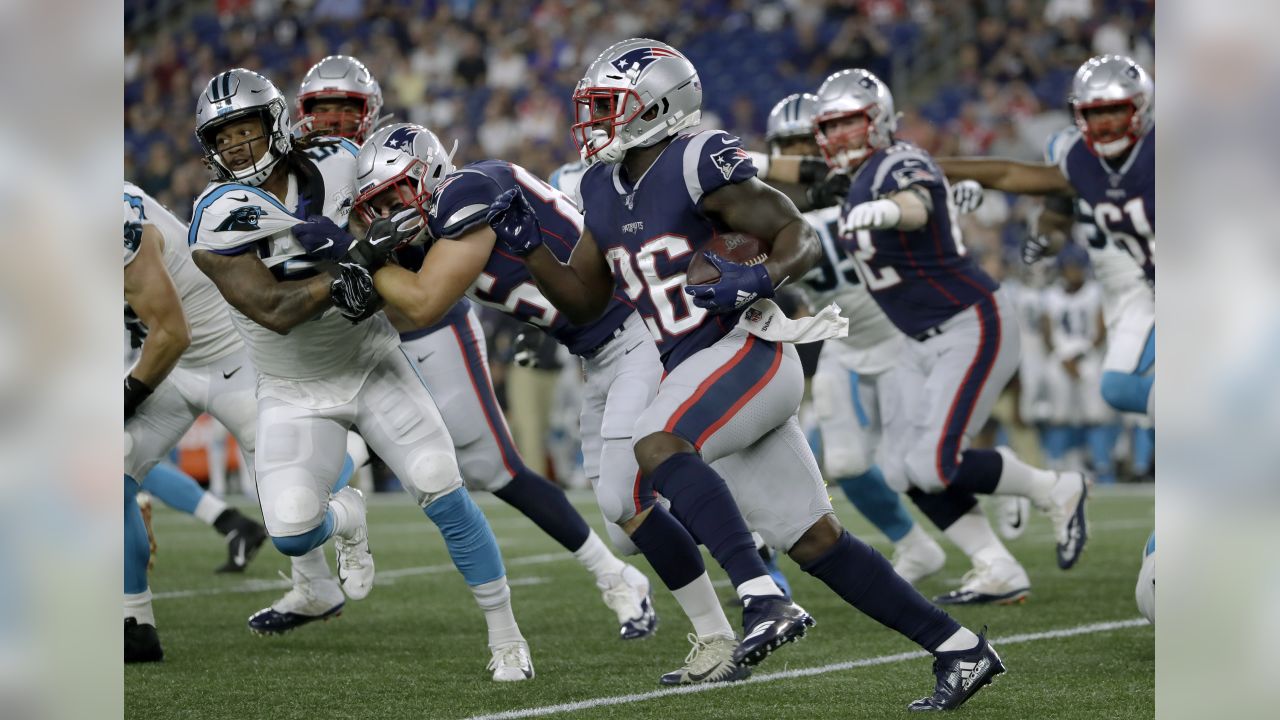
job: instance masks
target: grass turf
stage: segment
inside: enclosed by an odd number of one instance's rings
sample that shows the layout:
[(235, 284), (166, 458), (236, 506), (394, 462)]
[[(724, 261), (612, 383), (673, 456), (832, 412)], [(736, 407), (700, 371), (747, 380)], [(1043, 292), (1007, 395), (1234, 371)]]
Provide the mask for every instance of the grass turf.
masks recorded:
[[(574, 718), (755, 718), (786, 719), (895, 717), (933, 686), (928, 658), (883, 659), (917, 649), (910, 642), (861, 615), (786, 559), (781, 562), (799, 600), (819, 621), (806, 639), (779, 651), (756, 670), (754, 681), (689, 693), (656, 693), (658, 675), (683, 664), (688, 626), (668, 592), (654, 590), (662, 625), (651, 640), (619, 641), (616, 624), (585, 569), (529, 521), (492, 496), (476, 494), (504, 550), (517, 618), (531, 646), (537, 677), (529, 683), (499, 684), (489, 679), (484, 622), (460, 576), (453, 570), (438, 532), (405, 495), (377, 496), (369, 501), (371, 543), (379, 573), (373, 593), (365, 601), (349, 602), (341, 617), (278, 637), (255, 637), (245, 627), (246, 616), (278, 598), (288, 586), (276, 573), (289, 570), (287, 561), (267, 544), (244, 575), (216, 575), (211, 571), (224, 560), (225, 549), (214, 530), (185, 515), (157, 506), (154, 520), (160, 548), (151, 583), (166, 660), (161, 664), (125, 667), (126, 718), (180, 719), (463, 718), (632, 695), (642, 698), (586, 707), (555, 716)], [(1149, 718), (1154, 716), (1154, 630), (1145, 624), (1062, 637), (1034, 638), (1002, 646), (998, 639), (1139, 617), (1132, 597), (1142, 546), (1154, 523), (1150, 488), (1099, 489), (1090, 502), (1091, 543), (1077, 568), (1065, 573), (1056, 568), (1051, 528), (1045, 517), (1036, 517), (1023, 537), (1008, 544), (1030, 572), (1034, 591), (1024, 606), (955, 608), (952, 615), (976, 631), (986, 624), (1009, 671), (959, 711), (986, 720), (1034, 718)], [(891, 548), (836, 490), (836, 512), (853, 532), (887, 553)], [(949, 554), (946, 568), (920, 586), (929, 597), (951, 588), (968, 566), (963, 557), (944, 542)], [(599, 514), (587, 493), (571, 493), (574, 503), (600, 532)], [(844, 669), (825, 666), (872, 658), (879, 663)], [(768, 678), (781, 672), (816, 668), (811, 676)], [(712, 571), (723, 598), (732, 593), (718, 568)]]

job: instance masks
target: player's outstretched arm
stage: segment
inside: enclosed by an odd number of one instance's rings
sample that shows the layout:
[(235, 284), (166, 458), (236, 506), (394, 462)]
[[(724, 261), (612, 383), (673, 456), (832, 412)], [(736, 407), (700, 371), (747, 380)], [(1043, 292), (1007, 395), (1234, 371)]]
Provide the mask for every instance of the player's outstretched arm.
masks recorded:
[(278, 281), (254, 253), (248, 252), (235, 255), (224, 255), (196, 248), (191, 255), (197, 266), (212, 279), (225, 299), (238, 310), (258, 324), (280, 334), (286, 334), (295, 326), (314, 317), (331, 306), (330, 291), (331, 277), (324, 273), (308, 279), (291, 281)]
[(150, 389), (156, 388), (176, 365), (191, 342), (190, 329), (176, 288), (164, 265), (162, 251), (162, 236), (154, 225), (143, 225), (141, 241), (136, 256), (124, 269), (124, 298), (149, 330), (142, 348), (140, 358), (129, 374)]
[(980, 158), (954, 158), (934, 158), (949, 180), (974, 180), (986, 187), (1008, 192), (1037, 195), (1074, 195), (1073, 188), (1057, 166), (1000, 159)]
[(775, 287), (780, 287), (790, 278), (800, 278), (821, 259), (821, 243), (816, 233), (789, 198), (756, 178), (752, 178), (743, 182), (724, 185), (703, 197), (702, 206), (707, 213), (716, 216), (732, 230), (749, 234), (771, 243), (771, 249), (764, 266)]
[(494, 247), (495, 234), (487, 225), (481, 225), (455, 240), (448, 239), (436, 241), (427, 253), (420, 269), (417, 273), (395, 265), (385, 265), (374, 274), (375, 287), (384, 300), (408, 320), (417, 329), (435, 324), (459, 301), (484, 268)]

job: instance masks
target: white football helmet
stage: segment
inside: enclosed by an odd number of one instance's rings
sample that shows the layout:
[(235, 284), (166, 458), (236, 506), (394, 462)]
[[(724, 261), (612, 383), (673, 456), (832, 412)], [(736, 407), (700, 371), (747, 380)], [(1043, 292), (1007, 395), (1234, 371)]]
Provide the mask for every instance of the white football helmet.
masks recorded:
[(360, 149), (357, 158), (356, 196), (354, 208), (367, 223), (382, 215), (372, 202), (385, 192), (394, 191), (397, 203), (392, 209), (413, 207), (418, 211), (425, 226), (428, 218), (430, 200), (442, 181), (455, 170), (452, 159), (457, 147), (456, 142), (452, 151), (447, 151), (436, 135), (423, 126), (409, 123), (398, 123), (375, 131)]
[[(892, 95), (889, 89), (878, 77), (864, 69), (850, 69), (834, 73), (825, 80), (817, 92), (818, 102), (814, 124), (815, 137), (829, 164), (836, 169), (852, 169), (862, 162), (865, 157), (876, 150), (891, 146), (897, 126), (897, 116)], [(827, 123), (860, 115), (867, 116), (866, 132), (829, 132), (823, 128)]]
[[(1088, 148), (1101, 157), (1111, 157), (1121, 154), (1129, 148), (1152, 127), (1154, 107), (1154, 85), (1148, 73), (1130, 57), (1116, 55), (1102, 55), (1088, 60), (1076, 71), (1068, 100), (1074, 113), (1076, 125), (1080, 130)], [(1102, 133), (1091, 132), (1085, 114), (1087, 110), (1128, 105), (1132, 111), (1125, 126), (1108, 129)]]
[(690, 61), (669, 45), (652, 39), (636, 38), (611, 45), (592, 63), (574, 91), (575, 121), (571, 129), (584, 161), (620, 162), (629, 148), (650, 146), (665, 138), (698, 124), (701, 118), (702, 87), (696, 70)]
[(765, 140), (769, 143), (772, 154), (777, 154), (777, 145), (779, 141), (803, 135), (812, 137), (814, 133), (813, 123), (817, 112), (818, 96), (810, 93), (796, 93), (783, 98), (773, 107), (768, 116), (766, 125)]
[[(296, 106), (300, 118), (311, 118), (313, 129), (332, 128), (327, 134), (345, 137), (362, 144), (366, 137), (376, 126), (383, 103), (383, 97), (379, 84), (365, 65), (356, 58), (344, 55), (331, 55), (319, 61), (305, 75), (298, 92)], [(316, 112), (312, 109), (318, 101), (327, 99), (354, 100), (361, 104), (355, 128), (343, 127), (343, 112)]]
[[(258, 73), (242, 68), (235, 68), (216, 75), (211, 79), (198, 99), (196, 111), (196, 136), (204, 152), (205, 161), (221, 181), (233, 181), (255, 186), (265, 181), (276, 164), (286, 156), (292, 147), (288, 109), (283, 96), (272, 82)], [(261, 121), (263, 134), (267, 141), (267, 147), (262, 157), (253, 158), (250, 166), (234, 171), (223, 162), (222, 155), (232, 148), (258, 140), (254, 138), (222, 148), (217, 148), (216, 137), (217, 131), (226, 124), (247, 117), (258, 117)]]

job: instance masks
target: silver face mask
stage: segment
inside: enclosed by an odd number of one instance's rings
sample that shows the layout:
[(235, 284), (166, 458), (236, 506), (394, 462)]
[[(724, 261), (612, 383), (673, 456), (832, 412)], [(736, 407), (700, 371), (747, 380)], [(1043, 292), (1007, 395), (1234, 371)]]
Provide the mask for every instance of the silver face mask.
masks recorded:
[[(255, 186), (265, 181), (277, 163), (286, 157), (292, 146), (288, 110), (283, 96), (271, 81), (255, 72), (240, 67), (221, 73), (212, 78), (198, 99), (196, 111), (196, 135), (204, 153), (205, 161), (221, 181), (233, 181)], [(229, 148), (217, 148), (216, 137), (218, 130), (230, 122), (243, 119), (254, 116), (260, 120), (267, 147), (262, 157), (255, 157), (248, 167), (233, 171), (221, 158)]]

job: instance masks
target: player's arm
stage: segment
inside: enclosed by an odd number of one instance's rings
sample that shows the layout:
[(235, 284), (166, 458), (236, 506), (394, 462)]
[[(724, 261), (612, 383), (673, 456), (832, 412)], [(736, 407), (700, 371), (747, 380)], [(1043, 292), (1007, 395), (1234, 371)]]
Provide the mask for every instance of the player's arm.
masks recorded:
[(769, 243), (771, 248), (764, 266), (775, 287), (783, 285), (787, 280), (800, 278), (821, 259), (821, 243), (814, 229), (806, 222), (793, 202), (782, 193), (756, 178), (722, 186), (702, 197), (702, 208), (708, 214), (717, 217), (732, 230), (755, 236)]
[(428, 251), (421, 267), (417, 273), (395, 265), (387, 265), (378, 270), (373, 277), (376, 290), (389, 305), (410, 321), (414, 328), (426, 327), (436, 323), (459, 301), (484, 268), (493, 249), (496, 237), (494, 231), (486, 225), (480, 224), (457, 240), (437, 240)]
[(124, 298), (149, 330), (138, 361), (130, 372), (130, 376), (152, 390), (158, 386), (175, 366), (191, 342), (190, 330), (176, 288), (163, 263), (161, 234), (152, 224), (142, 225), (142, 237), (136, 254), (131, 262), (124, 266)]
[(1074, 190), (1058, 166), (1009, 160), (985, 158), (935, 158), (936, 162), (950, 180), (975, 180), (985, 187), (1014, 193), (1038, 195), (1073, 195)]
[(311, 278), (291, 281), (279, 281), (254, 253), (249, 252), (227, 255), (197, 248), (191, 253), (195, 263), (215, 284), (225, 299), (234, 307), (255, 322), (279, 334), (287, 334), (293, 327), (316, 316), (331, 306), (330, 291), (331, 277), (323, 273)]

